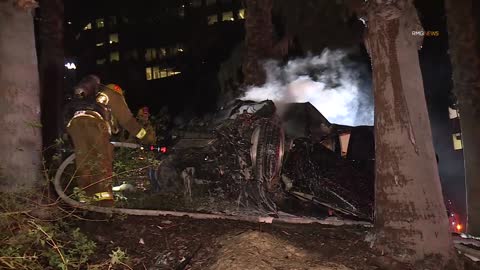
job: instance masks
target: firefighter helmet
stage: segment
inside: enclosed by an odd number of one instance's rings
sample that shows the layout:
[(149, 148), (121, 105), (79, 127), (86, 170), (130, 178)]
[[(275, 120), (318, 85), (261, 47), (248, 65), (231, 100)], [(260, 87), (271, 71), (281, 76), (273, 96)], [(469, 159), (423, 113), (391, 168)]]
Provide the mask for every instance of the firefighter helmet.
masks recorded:
[(95, 97), (98, 91), (98, 87), (100, 83), (100, 80), (98, 76), (94, 75), (89, 75), (85, 77), (74, 87), (74, 93), (76, 97), (83, 98), (88, 98)]

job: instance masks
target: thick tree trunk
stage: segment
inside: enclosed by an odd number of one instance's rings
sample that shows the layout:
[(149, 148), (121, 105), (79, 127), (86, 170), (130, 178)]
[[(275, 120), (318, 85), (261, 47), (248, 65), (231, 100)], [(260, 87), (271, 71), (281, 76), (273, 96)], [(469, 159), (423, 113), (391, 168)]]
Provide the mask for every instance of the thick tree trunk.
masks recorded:
[(33, 188), (40, 179), (41, 153), (42, 142), (40, 120), (40, 100), (39, 83), (34, 35), (33, 17), (31, 12), (19, 9), (13, 5), (13, 0), (0, 1), (0, 128), (1, 132), (0, 139), (0, 191), (16, 191)]
[[(63, 30), (64, 19), (63, 0), (40, 0), (40, 13), (39, 34), (40, 38), (39, 65), (42, 99), (43, 144), (47, 147), (53, 145), (56, 139), (60, 137), (61, 131), (63, 126), (62, 109), (63, 86), (65, 66), (64, 65)], [(43, 154), (50, 157), (55, 151), (48, 151)], [(53, 147), (49, 150), (55, 150)]]
[(430, 254), (436, 258), (436, 269), (442, 269), (454, 254), (444, 205), (436, 162), (417, 51), (421, 47), (422, 38), (412, 35), (412, 31), (422, 30), (415, 8), (410, 0), (398, 0), (390, 4), (386, 1), (370, 1), (367, 10), (368, 22), (366, 42), (372, 61), (374, 81), (375, 113), (376, 180), (375, 187), (375, 226), (377, 231), (376, 248), (381, 251), (403, 262), (412, 263), (425, 260)]
[(245, 26), (246, 34), (245, 38), (246, 52), (245, 58), (243, 66), (244, 82), (243, 84), (247, 86), (252, 85), (261, 85), (265, 83), (266, 79), (266, 75), (261, 62), (270, 56), (273, 46), (273, 35), (272, 12), (273, 0), (246, 0), (247, 16), (246, 15)]
[(473, 0), (445, 0), (445, 4), (447, 17), (447, 25), (449, 38), (450, 56), (452, 65), (454, 93), (456, 94), (460, 113), (460, 122), (462, 133), (463, 149), (465, 164), (465, 173), (467, 197), (467, 232), (480, 237), (480, 149), (478, 142), (480, 135), (480, 126), (478, 122), (480, 118), (480, 54), (477, 49), (478, 35), (473, 14)]

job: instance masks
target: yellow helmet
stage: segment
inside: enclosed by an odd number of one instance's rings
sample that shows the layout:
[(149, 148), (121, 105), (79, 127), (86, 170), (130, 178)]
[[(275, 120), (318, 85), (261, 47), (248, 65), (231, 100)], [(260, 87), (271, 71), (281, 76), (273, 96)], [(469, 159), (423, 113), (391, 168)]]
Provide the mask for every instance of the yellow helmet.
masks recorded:
[(106, 87), (122, 95), (124, 95), (124, 92), (122, 88), (116, 84), (110, 84), (106, 85)]

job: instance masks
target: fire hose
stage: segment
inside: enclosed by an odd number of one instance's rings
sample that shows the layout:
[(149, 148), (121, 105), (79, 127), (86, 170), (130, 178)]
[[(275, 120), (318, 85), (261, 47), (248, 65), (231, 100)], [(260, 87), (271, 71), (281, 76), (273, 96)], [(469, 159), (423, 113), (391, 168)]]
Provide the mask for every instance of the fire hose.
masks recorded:
[[(216, 219), (240, 221), (259, 223), (272, 223), (309, 224), (314, 224), (312, 223), (340, 226), (343, 225), (361, 225), (370, 227), (371, 223), (359, 221), (345, 220), (322, 220), (311, 218), (286, 216), (286, 217), (255, 216), (241, 215), (212, 214), (188, 212), (169, 211), (161, 210), (137, 209), (103, 207), (82, 203), (71, 198), (65, 193), (61, 183), (61, 178), (64, 171), (68, 165), (72, 164), (75, 158), (75, 154), (72, 154), (62, 162), (55, 175), (54, 182), (54, 187), (57, 193), (62, 200), (72, 207), (84, 210), (101, 213), (110, 214), (116, 214), (140, 216), (164, 216), (187, 217), (194, 219)], [(131, 143), (113, 142), (111, 143), (116, 147), (121, 147), (134, 149), (142, 147), (140, 145)]]

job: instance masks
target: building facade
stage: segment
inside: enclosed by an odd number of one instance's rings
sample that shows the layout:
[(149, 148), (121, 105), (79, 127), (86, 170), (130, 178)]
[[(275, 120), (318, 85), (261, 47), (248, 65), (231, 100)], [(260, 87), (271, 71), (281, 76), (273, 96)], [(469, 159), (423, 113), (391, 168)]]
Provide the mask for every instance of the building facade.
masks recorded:
[(240, 0), (207, 0), (173, 1), (159, 1), (126, 2), (122, 1), (97, 1), (102, 3), (83, 1), (70, 1), (65, 3), (67, 12), (67, 30), (70, 34), (66, 44), (67, 61), (75, 64), (76, 68), (68, 73), (76, 79), (91, 73), (98, 74), (105, 83), (116, 83), (125, 89), (128, 102), (133, 109), (143, 105), (151, 106), (154, 112), (167, 105), (171, 110), (179, 112), (183, 111), (202, 112), (209, 111), (214, 107), (218, 92), (217, 74), (220, 63), (229, 57), (233, 48), (243, 39), (245, 11)]

